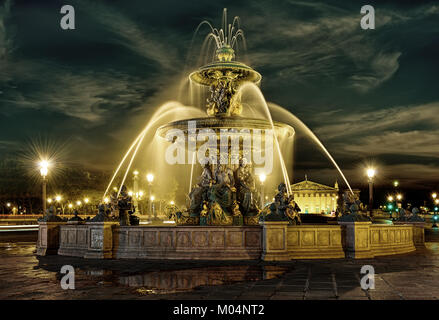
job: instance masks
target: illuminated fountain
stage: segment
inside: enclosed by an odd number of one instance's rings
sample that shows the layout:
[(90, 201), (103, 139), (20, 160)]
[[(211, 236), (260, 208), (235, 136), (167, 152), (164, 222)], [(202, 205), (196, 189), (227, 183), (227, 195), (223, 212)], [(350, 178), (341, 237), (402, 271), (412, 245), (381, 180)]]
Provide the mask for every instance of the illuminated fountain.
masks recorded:
[[(126, 191), (121, 195), (122, 190), (135, 159), (150, 159), (146, 155), (154, 154), (155, 165), (161, 179), (167, 179), (171, 176), (184, 185), (190, 185), (185, 200), (188, 209), (179, 210), (176, 214), (178, 224), (200, 225), (255, 225), (259, 223), (261, 212), (265, 209), (264, 215), (273, 211), (262, 207), (266, 202), (261, 196), (256, 183), (258, 175), (270, 176), (268, 187), (274, 190), (279, 182), (283, 181), (284, 188), (280, 195), (286, 205), (291, 204), (294, 208), (290, 179), (293, 158), (294, 126), (300, 126), (326, 154), (335, 166), (350, 189), (349, 184), (335, 161), (315, 135), (295, 116), (283, 108), (268, 104), (258, 86), (262, 78), (260, 74), (249, 66), (235, 60), (235, 48), (240, 40), (245, 44), (244, 34), (239, 25), (239, 18), (235, 17), (232, 23), (228, 25), (226, 8), (224, 9), (222, 26), (219, 30), (206, 21), (202, 22), (197, 29), (204, 25), (208, 25), (210, 29), (203, 46), (214, 44), (214, 59), (189, 75), (189, 100), (191, 104), (200, 106), (185, 106), (178, 102), (169, 102), (159, 108), (153, 115), (151, 119), (129, 148), (116, 170), (104, 194), (104, 199), (115, 182), (117, 191), (111, 193), (112, 212), (117, 216), (119, 197), (129, 198)], [(170, 146), (169, 142), (183, 149), (185, 162), (171, 165), (165, 155)], [(257, 153), (264, 162), (272, 161), (270, 168), (257, 166), (262, 164), (251, 157)], [(273, 121), (271, 113), (279, 115), (283, 122)], [(139, 156), (140, 150), (146, 146), (147, 152)], [(183, 139), (178, 139), (177, 131), (184, 134)], [(202, 56), (213, 56), (208, 51)], [(227, 136), (220, 137), (226, 131)]]
[[(375, 256), (415, 251), (415, 244), (423, 243), (423, 227), (407, 225), (372, 225), (368, 219), (361, 219), (358, 204), (348, 182), (335, 161), (314, 133), (293, 114), (281, 107), (267, 103), (258, 86), (262, 76), (246, 64), (236, 61), (235, 49), (238, 39), (244, 39), (237, 17), (228, 25), (225, 11), (222, 28), (218, 30), (205, 21), (211, 30), (206, 39), (215, 45), (214, 59), (190, 74), (188, 78), (191, 107), (178, 102), (168, 102), (160, 106), (130, 146), (117, 167), (105, 191), (98, 215), (89, 221), (40, 222), (37, 255), (45, 255), (52, 251), (62, 255), (88, 258), (179, 259), (241, 260), (246, 259), (279, 260), (352, 257), (357, 258), (371, 258)], [(339, 172), (351, 192), (344, 195), (346, 214), (337, 224), (301, 225), (290, 182), (293, 155), (294, 127), (304, 131), (324, 152)], [(139, 219), (134, 215), (139, 211), (134, 205), (133, 193), (126, 187), (129, 173), (133, 172), (133, 188), (138, 189), (140, 172), (149, 172), (154, 170), (157, 180), (148, 174), (150, 200), (155, 200), (151, 183), (162, 183), (161, 192), (178, 187), (174, 195), (160, 195), (176, 206), (171, 214), (176, 224), (170, 225), (160, 224), (138, 225)], [(278, 190), (272, 201), (268, 202), (262, 198), (256, 180), (261, 181), (267, 189)]]

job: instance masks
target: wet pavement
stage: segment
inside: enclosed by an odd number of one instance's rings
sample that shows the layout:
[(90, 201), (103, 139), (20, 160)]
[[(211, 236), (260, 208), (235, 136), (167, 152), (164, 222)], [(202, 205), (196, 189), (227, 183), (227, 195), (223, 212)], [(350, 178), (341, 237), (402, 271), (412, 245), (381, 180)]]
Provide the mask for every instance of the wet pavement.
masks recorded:
[[(360, 260), (345, 259), (325, 260), (306, 260), (272, 263), (257, 261), (158, 261), (132, 260), (86, 260), (78, 258), (57, 256), (35, 257), (35, 243), (17, 243), (0, 243), (0, 299), (197, 299), (207, 299), (218, 300), (227, 299), (262, 300), (271, 299), (294, 300), (323, 300), (348, 299), (352, 300), (425, 299), (439, 299), (439, 242), (426, 242), (426, 248), (409, 254)], [(360, 270), (363, 265), (372, 265), (375, 270), (375, 290), (362, 290), (360, 286)], [(60, 285), (62, 265), (72, 265), (75, 269), (75, 290), (63, 290)]]

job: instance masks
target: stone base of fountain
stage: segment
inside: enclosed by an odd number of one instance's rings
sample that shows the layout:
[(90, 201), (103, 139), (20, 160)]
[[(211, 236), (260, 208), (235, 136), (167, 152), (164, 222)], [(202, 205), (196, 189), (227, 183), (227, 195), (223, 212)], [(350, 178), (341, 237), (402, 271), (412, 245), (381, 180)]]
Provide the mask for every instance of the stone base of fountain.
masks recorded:
[(285, 221), (266, 221), (257, 226), (122, 226), (113, 222), (80, 222), (74, 223), (52, 222), (49, 229), (47, 222), (40, 222), (37, 246), (37, 255), (47, 255), (54, 254), (96, 259), (148, 259), (171, 260), (247, 260), (284, 261), (296, 259), (371, 258), (377, 256), (407, 253), (415, 250), (424, 243), (424, 227), (420, 224), (379, 225), (368, 222), (340, 222), (340, 225), (290, 225)]

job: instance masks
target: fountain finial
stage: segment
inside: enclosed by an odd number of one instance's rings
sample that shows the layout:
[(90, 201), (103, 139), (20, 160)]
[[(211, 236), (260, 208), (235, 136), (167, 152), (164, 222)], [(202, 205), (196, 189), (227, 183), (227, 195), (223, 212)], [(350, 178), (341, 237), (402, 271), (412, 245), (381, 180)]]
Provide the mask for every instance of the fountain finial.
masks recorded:
[(228, 45), (226, 44), (216, 50), (216, 56), (219, 62), (231, 62), (235, 57), (234, 49)]

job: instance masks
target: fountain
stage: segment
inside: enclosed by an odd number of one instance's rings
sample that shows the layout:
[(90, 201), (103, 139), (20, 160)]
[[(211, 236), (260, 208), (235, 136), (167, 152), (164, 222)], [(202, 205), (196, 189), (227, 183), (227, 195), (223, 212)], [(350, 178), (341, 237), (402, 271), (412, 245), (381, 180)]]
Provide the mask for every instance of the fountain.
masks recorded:
[[(239, 39), (245, 39), (236, 16), (229, 25), (225, 9), (222, 28), (218, 30), (208, 22), (200, 23), (211, 27), (205, 42), (212, 42), (215, 48), (213, 59), (189, 74), (190, 92), (189, 97), (194, 106), (186, 106), (179, 102), (168, 102), (158, 109), (130, 146), (117, 167), (104, 193), (98, 216), (88, 221), (76, 221), (62, 222), (48, 219), (40, 222), (37, 254), (44, 255), (50, 251), (63, 255), (90, 258), (202, 259), (226, 260), (239, 259), (288, 260), (295, 258), (316, 258), (369, 257), (377, 255), (408, 252), (414, 249), (414, 235), (421, 232), (412, 226), (374, 226), (360, 215), (358, 203), (347, 180), (335, 161), (314, 133), (292, 114), (279, 106), (268, 104), (258, 86), (262, 78), (257, 71), (236, 59), (236, 47)], [(295, 134), (294, 126), (303, 129), (329, 158), (343, 178), (351, 193), (345, 200), (349, 216), (337, 225), (301, 225), (290, 182), (293, 143)], [(125, 184), (137, 158), (151, 160), (159, 167), (158, 180), (164, 181), (164, 190), (171, 187), (171, 178), (184, 183), (185, 191), (178, 193), (184, 195), (187, 204), (186, 208), (178, 209), (173, 200), (168, 219), (176, 221), (174, 225), (139, 225), (137, 202)], [(256, 183), (258, 175), (262, 183), (268, 175), (271, 181), (269, 187), (278, 190), (272, 202), (266, 203)], [(379, 242), (383, 233), (393, 234), (383, 244)], [(278, 114), (282, 122), (273, 120), (273, 114)], [(146, 148), (147, 156), (140, 155), (142, 148)], [(202, 100), (203, 107), (194, 105)], [(136, 173), (133, 186), (138, 182)]]
[[(262, 153), (262, 145), (271, 145), (269, 139), (273, 138), (276, 148), (267, 152), (276, 152), (281, 164), (283, 177), (288, 188), (288, 194), (292, 193), (288, 176), (280, 149), (278, 140), (280, 136), (288, 138), (294, 136), (294, 128), (279, 122), (274, 122), (268, 114), (269, 120), (256, 118), (244, 117), (241, 88), (244, 83), (251, 83), (258, 84), (261, 80), (261, 75), (250, 67), (240, 62), (234, 60), (235, 54), (233, 46), (242, 32), (240, 28), (233, 35), (234, 25), (229, 25), (226, 33), (222, 29), (218, 31), (214, 27), (209, 35), (215, 40), (216, 47), (215, 60), (191, 73), (189, 77), (190, 81), (201, 86), (209, 87), (210, 95), (207, 100), (206, 109), (207, 116), (202, 118), (194, 118), (177, 121), (161, 126), (157, 131), (160, 137), (165, 138), (169, 141), (174, 141), (175, 136), (172, 132), (176, 130), (184, 133), (184, 140), (187, 144), (189, 153), (195, 158), (196, 152), (199, 159), (204, 139), (197, 138), (207, 131), (212, 137), (214, 147), (200, 157), (206, 156), (206, 163), (202, 163), (203, 169), (197, 184), (189, 191), (190, 204), (187, 212), (180, 213), (179, 224), (186, 225), (257, 225), (262, 211), (259, 207), (260, 195), (255, 186), (255, 169), (249, 159), (252, 155)], [(273, 137), (268, 134), (264, 136), (257, 135), (263, 131), (273, 133)], [(253, 142), (246, 149), (246, 141)]]

